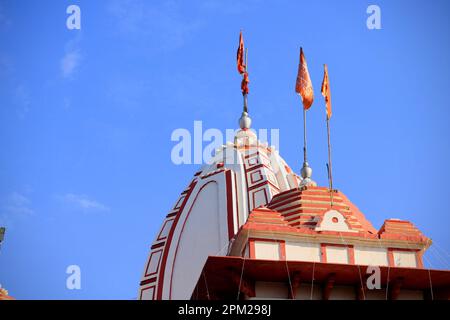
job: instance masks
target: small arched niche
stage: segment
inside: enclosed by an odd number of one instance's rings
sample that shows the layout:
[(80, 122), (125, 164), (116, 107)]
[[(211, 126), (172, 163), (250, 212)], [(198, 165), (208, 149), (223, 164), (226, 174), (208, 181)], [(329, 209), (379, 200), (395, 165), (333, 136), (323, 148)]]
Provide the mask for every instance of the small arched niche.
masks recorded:
[(350, 229), (348, 223), (347, 225), (346, 219), (339, 211), (335, 210), (330, 210), (325, 212), (323, 216), (316, 226), (315, 231), (328, 231), (349, 232), (356, 232)]

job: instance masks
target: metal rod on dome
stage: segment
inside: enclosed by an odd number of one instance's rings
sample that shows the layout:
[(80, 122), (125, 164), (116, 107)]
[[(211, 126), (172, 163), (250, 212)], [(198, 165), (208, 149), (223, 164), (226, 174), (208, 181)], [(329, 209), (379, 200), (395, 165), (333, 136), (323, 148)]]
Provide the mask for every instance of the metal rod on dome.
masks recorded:
[(246, 113), (248, 113), (247, 98), (247, 94), (245, 94), (243, 95), (244, 101), (244, 110), (242, 110)]
[[(245, 72), (243, 76), (244, 79), (245, 77), (245, 73), (249, 72), (248, 71), (248, 48), (245, 48)], [(248, 101), (247, 94), (245, 93), (243, 94), (244, 102), (244, 112), (248, 113)]]
[(304, 153), (304, 164), (307, 163), (307, 133), (306, 126), (306, 109), (303, 108), (303, 115), (304, 133), (304, 149), (303, 147)]
[(244, 104), (243, 111), (246, 113), (248, 113), (247, 98), (247, 94), (243, 94), (243, 98)]
[(329, 184), (331, 199), (331, 206), (333, 206), (333, 185), (332, 170), (331, 151), (330, 132), (329, 118), (327, 115), (326, 119), (327, 127), (328, 147), (328, 170)]

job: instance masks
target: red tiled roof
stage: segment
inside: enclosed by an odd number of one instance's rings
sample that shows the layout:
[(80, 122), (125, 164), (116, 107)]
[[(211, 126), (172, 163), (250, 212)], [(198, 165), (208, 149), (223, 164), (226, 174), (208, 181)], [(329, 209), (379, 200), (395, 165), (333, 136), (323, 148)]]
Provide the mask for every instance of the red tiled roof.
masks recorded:
[(269, 209), (265, 207), (260, 207), (255, 209), (251, 212), (251, 213), (247, 221), (247, 222), (251, 223), (260, 224), (266, 224), (284, 226), (288, 226), (288, 223), (284, 220), (282, 216), (279, 212), (272, 210)]
[(268, 208), (279, 211), (290, 226), (301, 227), (314, 228), (324, 213), (332, 209), (339, 211), (345, 218), (348, 224), (352, 230), (367, 232), (374, 234), (378, 233), (372, 225), (364, 216), (355, 205), (352, 204), (345, 195), (338, 191), (334, 190), (333, 195), (333, 203), (331, 203), (331, 195), (328, 188), (320, 187), (306, 187), (293, 189), (286, 191), (275, 196), (269, 204)]
[(420, 230), (415, 227), (412, 222), (402, 220), (394, 219), (387, 219), (384, 223), (378, 232), (381, 239), (400, 239), (408, 241), (415, 241), (426, 242), (430, 240), (422, 234)]
[(313, 234), (317, 232), (332, 234), (339, 234), (339, 232), (331, 231), (316, 231), (315, 227), (319, 224), (322, 219), (324, 214), (331, 209), (336, 210), (344, 216), (350, 229), (358, 232), (346, 234), (349, 236), (376, 240), (374, 239), (397, 240), (418, 243), (431, 244), (431, 240), (422, 234), (411, 222), (402, 220), (392, 219), (386, 220), (378, 232), (365, 217), (363, 213), (342, 193), (336, 190), (333, 191), (333, 206), (331, 202), (330, 192), (328, 188), (322, 187), (306, 187), (292, 189), (275, 195), (267, 206), (260, 207), (253, 210), (250, 214), (244, 229), (252, 229), (256, 228), (260, 230)]

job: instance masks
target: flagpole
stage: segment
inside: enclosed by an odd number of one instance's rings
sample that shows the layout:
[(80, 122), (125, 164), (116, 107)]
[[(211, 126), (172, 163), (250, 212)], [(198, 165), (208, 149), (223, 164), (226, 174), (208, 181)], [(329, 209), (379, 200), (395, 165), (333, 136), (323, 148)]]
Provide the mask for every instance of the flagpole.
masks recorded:
[(332, 168), (331, 151), (330, 128), (330, 119), (332, 114), (331, 109), (331, 97), (329, 85), (328, 72), (327, 66), (328, 65), (324, 64), (324, 76), (322, 84), (321, 92), (325, 99), (326, 118), (327, 130), (328, 154), (328, 162), (327, 167), (329, 184), (330, 196), (331, 206), (333, 206), (333, 185)]
[(304, 160), (303, 165), (301, 169), (301, 174), (302, 180), (300, 183), (301, 188), (310, 186), (314, 186), (317, 184), (311, 180), (312, 170), (307, 161), (307, 115), (306, 117), (307, 110), (311, 107), (314, 98), (312, 84), (309, 75), (307, 67), (306, 60), (304, 56), (302, 48), (300, 48), (300, 60), (296, 83), (295, 91), (301, 96), (303, 106), (304, 146), (303, 148), (304, 152)]
[[(243, 94), (244, 100), (244, 112), (248, 113), (248, 105), (247, 94), (245, 93)], [(248, 48), (245, 48), (245, 72), (249, 72), (248, 71)], [(243, 75), (243, 80), (245, 77), (245, 73)]]
[(331, 200), (331, 206), (333, 206), (333, 185), (332, 170), (331, 151), (330, 131), (329, 118), (327, 114), (326, 118), (327, 128), (328, 148), (328, 168), (329, 184)]
[(246, 130), (250, 129), (251, 123), (251, 119), (248, 114), (248, 81), (249, 83), (248, 76), (248, 49), (244, 46), (242, 34), (242, 29), (239, 38), (239, 45), (237, 53), (237, 67), (238, 71), (242, 76), (241, 88), (243, 97), (243, 111), (239, 120), (239, 125), (242, 130)]
[(304, 149), (303, 147), (304, 155), (304, 164), (307, 163), (307, 138), (306, 121), (306, 110), (307, 109), (303, 108), (303, 114), (304, 136)]

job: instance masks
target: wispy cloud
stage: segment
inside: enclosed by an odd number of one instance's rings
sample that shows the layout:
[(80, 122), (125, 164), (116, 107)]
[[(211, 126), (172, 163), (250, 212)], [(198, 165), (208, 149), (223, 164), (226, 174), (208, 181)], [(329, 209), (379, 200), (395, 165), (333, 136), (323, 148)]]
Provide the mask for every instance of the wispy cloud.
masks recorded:
[[(137, 40), (145, 44), (151, 44), (153, 49), (158, 48), (164, 50), (177, 49), (184, 45), (191, 37), (196, 37), (195, 33), (207, 25), (209, 20), (214, 20), (217, 16), (224, 15), (236, 15), (243, 14), (262, 1), (260, 0), (249, 0), (245, 1), (235, 0), (184, 1), (180, 0), (157, 1), (137, 0), (112, 0), (108, 5), (107, 10), (112, 17), (113, 27), (122, 34), (129, 40)], [(190, 14), (185, 14), (187, 10)]]
[(225, 1), (217, 0), (210, 0), (201, 3), (200, 8), (206, 11), (210, 11), (210, 13), (216, 14), (218, 13), (232, 15), (241, 14), (248, 10), (251, 6), (260, 2), (260, 0), (249, 0), (245, 1), (235, 0), (229, 0)]
[(0, 29), (2, 29), (10, 26), (11, 24), (12, 23), (10, 18), (6, 15), (3, 7), (1, 3), (0, 4)]
[(81, 44), (82, 36), (81, 31), (71, 31), (76, 33), (75, 37), (68, 41), (65, 45), (65, 52), (63, 56), (60, 61), (60, 66), (61, 74), (63, 78), (69, 78), (73, 77), (76, 72), (79, 68), (84, 57), (83, 57), (81, 48)]
[(114, 19), (114, 24), (119, 32), (127, 37), (127, 39), (142, 41), (151, 44), (153, 48), (159, 48), (165, 50), (175, 49), (181, 47), (185, 42), (188, 36), (195, 30), (199, 28), (201, 24), (200, 20), (181, 14), (180, 3), (175, 1), (166, 1), (158, 3), (154, 1), (133, 0), (121, 1), (115, 0), (108, 6), (108, 11)]
[(9, 226), (17, 218), (22, 218), (34, 215), (35, 211), (31, 208), (31, 200), (23, 194), (16, 192), (12, 192), (2, 199), (3, 204), (0, 208), (0, 224), (3, 226)]
[(81, 59), (81, 55), (79, 50), (73, 50), (75, 51), (66, 52), (66, 53), (61, 60), (61, 71), (63, 78), (67, 78), (73, 75), (75, 71), (80, 64)]
[(87, 195), (68, 193), (63, 196), (62, 195), (62, 200), (66, 203), (70, 205), (75, 206), (80, 209), (81, 209), (86, 212), (106, 212), (110, 211), (110, 208), (103, 204), (95, 200), (89, 198)]

